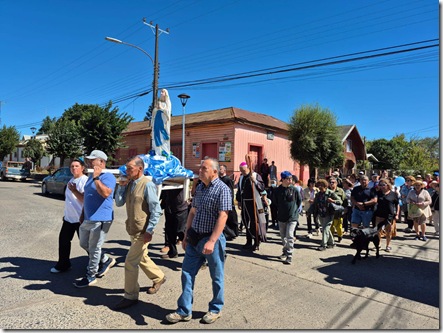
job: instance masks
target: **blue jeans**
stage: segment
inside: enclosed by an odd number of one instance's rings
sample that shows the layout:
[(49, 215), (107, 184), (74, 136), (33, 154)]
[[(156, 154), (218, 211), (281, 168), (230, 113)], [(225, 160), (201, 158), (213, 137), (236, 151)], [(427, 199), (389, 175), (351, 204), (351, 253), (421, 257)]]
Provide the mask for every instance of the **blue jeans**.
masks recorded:
[(102, 254), (101, 248), (106, 238), (106, 236), (111, 226), (111, 222), (102, 222), (84, 221), (80, 226), (79, 230), (80, 246), (87, 251), (89, 256), (89, 260), (87, 272), (86, 276), (90, 279), (94, 279), (98, 271), (99, 264), (100, 262), (105, 263), (108, 259), (107, 254)]
[(182, 266), (181, 283), (182, 281), (182, 293), (177, 302), (178, 306), (177, 313), (183, 316), (187, 316), (192, 313), (193, 297), (193, 293), (195, 278), (206, 258), (212, 282), (213, 299), (209, 302), (209, 312), (218, 313), (221, 311), (224, 304), (224, 270), (225, 254), (226, 240), (223, 232), (215, 244), (213, 253), (209, 255), (202, 254), (204, 244), (208, 241), (209, 237), (202, 238), (195, 247), (187, 243), (185, 251), (185, 255)]

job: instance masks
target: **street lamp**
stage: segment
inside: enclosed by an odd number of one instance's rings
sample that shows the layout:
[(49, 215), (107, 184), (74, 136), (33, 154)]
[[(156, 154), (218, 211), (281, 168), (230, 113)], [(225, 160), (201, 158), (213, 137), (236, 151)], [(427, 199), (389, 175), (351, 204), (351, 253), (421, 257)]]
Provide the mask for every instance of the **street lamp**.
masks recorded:
[(177, 96), (181, 99), (180, 100), (182, 105), (183, 116), (182, 123), (182, 166), (185, 167), (185, 108), (187, 101), (190, 97), (189, 95), (185, 94), (181, 94)]
[(157, 76), (155, 62), (151, 56), (144, 50), (138, 46), (133, 44), (128, 43), (115, 38), (109, 37), (105, 37), (105, 40), (119, 44), (123, 44), (137, 49), (144, 53), (147, 57), (148, 56), (152, 63), (154, 67), (153, 84), (152, 83), (153, 89), (153, 97), (151, 111), (151, 113), (156, 104), (157, 100), (158, 74)]

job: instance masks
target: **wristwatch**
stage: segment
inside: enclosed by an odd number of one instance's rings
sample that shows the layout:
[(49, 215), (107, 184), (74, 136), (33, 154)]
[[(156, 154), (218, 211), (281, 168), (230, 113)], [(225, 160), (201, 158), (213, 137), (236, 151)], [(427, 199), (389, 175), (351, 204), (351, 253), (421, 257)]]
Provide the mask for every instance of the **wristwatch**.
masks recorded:
[(96, 177), (95, 178), (94, 176), (93, 181), (98, 180), (100, 180), (99, 176)]

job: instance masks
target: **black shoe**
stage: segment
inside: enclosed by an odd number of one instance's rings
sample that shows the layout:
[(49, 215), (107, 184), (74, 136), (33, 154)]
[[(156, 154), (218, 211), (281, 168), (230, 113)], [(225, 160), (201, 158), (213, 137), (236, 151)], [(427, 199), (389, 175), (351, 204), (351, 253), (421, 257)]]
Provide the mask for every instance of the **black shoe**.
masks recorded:
[(253, 247), (253, 245), (252, 244), (248, 244), (248, 243), (242, 246), (243, 249), (252, 249)]
[(121, 310), (129, 307), (138, 303), (138, 300), (131, 300), (126, 298), (122, 298), (114, 307), (114, 310)]
[(340, 243), (342, 241), (342, 237), (338, 237), (337, 243)]

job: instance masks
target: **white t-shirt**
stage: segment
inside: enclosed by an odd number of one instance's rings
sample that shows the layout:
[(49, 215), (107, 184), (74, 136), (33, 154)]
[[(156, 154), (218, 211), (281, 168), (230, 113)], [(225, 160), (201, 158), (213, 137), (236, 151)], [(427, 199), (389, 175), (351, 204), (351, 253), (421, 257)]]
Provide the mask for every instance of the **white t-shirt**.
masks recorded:
[[(67, 186), (65, 194), (65, 200), (64, 217), (65, 221), (72, 223), (78, 223), (82, 210), (83, 206), (83, 202), (77, 199), (70, 189)], [(70, 182), (76, 184), (76, 188), (80, 193), (84, 193), (84, 187), (88, 179), (87, 175), (83, 175), (78, 178), (71, 178)]]

